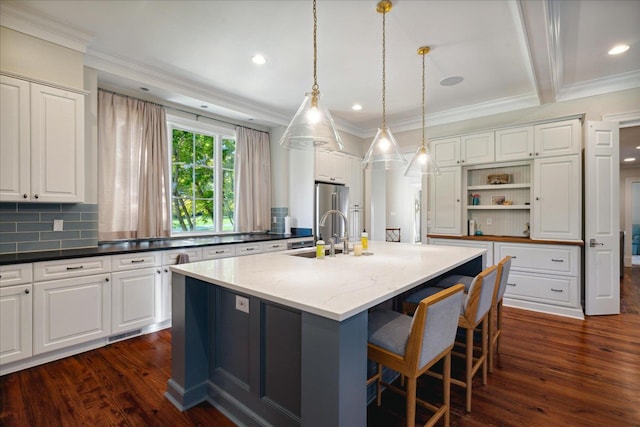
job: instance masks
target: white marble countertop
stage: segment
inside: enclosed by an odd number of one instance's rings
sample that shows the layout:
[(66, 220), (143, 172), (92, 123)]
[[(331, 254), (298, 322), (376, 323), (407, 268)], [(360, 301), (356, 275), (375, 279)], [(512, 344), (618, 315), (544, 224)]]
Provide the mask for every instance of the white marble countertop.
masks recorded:
[(236, 292), (257, 297), (334, 320), (341, 321), (374, 306), (485, 253), (485, 249), (370, 241), (368, 250), (373, 256), (338, 255), (321, 259), (299, 257), (290, 255), (294, 253), (316, 251), (308, 248), (196, 262), (170, 267), (174, 272), (215, 284)]

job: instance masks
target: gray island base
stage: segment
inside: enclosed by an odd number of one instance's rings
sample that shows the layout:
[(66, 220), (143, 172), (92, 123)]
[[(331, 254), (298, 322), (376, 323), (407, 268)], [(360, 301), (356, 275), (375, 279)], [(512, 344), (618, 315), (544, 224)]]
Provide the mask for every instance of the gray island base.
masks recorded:
[(199, 262), (173, 267), (172, 292), (172, 370), (165, 396), (182, 411), (207, 400), (240, 426), (259, 426), (350, 427), (367, 425), (367, 309), (391, 300), (443, 275), (454, 273), (474, 275), (481, 271), (485, 251), (481, 249), (373, 242), (370, 249), (376, 255), (369, 257), (346, 255), (320, 260), (291, 255), (301, 250)]

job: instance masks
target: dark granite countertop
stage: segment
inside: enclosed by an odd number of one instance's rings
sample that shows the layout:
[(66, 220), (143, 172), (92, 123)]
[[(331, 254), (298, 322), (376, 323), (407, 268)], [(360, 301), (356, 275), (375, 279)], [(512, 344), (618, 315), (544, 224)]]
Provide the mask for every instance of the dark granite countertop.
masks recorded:
[(264, 233), (245, 233), (211, 236), (136, 241), (101, 243), (97, 247), (50, 251), (30, 252), (0, 255), (0, 266), (14, 264), (87, 257), (106, 255), (113, 255), (126, 253), (176, 249), (190, 247), (223, 245), (227, 244), (248, 243), (307, 237), (312, 237), (311, 230), (304, 229), (302, 230), (292, 231), (292, 235)]

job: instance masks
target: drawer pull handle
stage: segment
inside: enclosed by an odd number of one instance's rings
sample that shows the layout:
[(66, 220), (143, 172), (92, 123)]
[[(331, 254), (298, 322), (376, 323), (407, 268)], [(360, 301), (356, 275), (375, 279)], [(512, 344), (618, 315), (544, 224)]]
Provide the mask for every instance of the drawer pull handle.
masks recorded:
[(513, 256), (512, 254), (511, 258), (513, 259), (517, 259), (517, 256)]
[(251, 247), (250, 248), (246, 248), (247, 251), (252, 251), (255, 249)]
[(552, 262), (564, 262), (564, 260), (562, 259), (551, 259)]
[(563, 291), (562, 289), (558, 289), (550, 288), (551, 291), (556, 292), (562, 293)]
[(223, 250), (218, 250), (214, 252), (216, 253), (214, 254), (222, 254), (226, 252)]
[(516, 286), (516, 284), (514, 283), (507, 283), (508, 286)]
[(132, 260), (129, 262), (134, 263), (143, 263), (144, 261), (144, 259), (140, 259), (138, 260)]
[(79, 266), (73, 267), (66, 267), (67, 272), (68, 271), (73, 270), (78, 270), (83, 269), (83, 265)]

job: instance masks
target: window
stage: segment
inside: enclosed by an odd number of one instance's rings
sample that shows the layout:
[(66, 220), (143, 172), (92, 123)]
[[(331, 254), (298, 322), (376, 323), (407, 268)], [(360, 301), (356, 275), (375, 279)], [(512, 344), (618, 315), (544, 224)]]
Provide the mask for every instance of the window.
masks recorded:
[(171, 139), (172, 225), (172, 234), (190, 234), (234, 231), (234, 188), (235, 136), (227, 131), (213, 128), (200, 122), (181, 119), (170, 119), (168, 132)]

